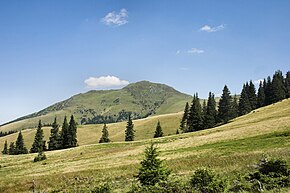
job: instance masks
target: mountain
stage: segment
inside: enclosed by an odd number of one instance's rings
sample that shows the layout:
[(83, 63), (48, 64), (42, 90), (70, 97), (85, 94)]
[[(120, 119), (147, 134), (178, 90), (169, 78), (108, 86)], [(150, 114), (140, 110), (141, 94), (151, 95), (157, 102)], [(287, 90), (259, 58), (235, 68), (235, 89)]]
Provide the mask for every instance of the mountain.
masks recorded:
[(148, 81), (142, 81), (140, 82), (130, 84), (123, 88), (118, 90), (92, 90), (86, 93), (78, 94), (66, 100), (59, 102), (40, 111), (17, 119), (1, 126), (0, 130), (3, 131), (15, 130), (31, 128), (36, 126), (39, 119), (46, 125), (50, 124), (56, 115), (60, 123), (62, 121), (65, 115), (69, 116), (72, 114), (74, 115), (79, 124), (84, 124), (109, 123), (125, 121), (130, 113), (134, 119), (138, 119), (147, 117), (151, 115), (157, 115), (182, 111), (186, 102), (191, 101), (191, 96), (184, 94), (165, 84), (152, 83)]

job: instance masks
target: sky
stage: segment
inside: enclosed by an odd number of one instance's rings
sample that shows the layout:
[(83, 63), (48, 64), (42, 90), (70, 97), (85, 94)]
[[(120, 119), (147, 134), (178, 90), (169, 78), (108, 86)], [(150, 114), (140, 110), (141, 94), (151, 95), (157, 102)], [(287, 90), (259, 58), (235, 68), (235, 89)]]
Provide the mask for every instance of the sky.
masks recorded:
[(200, 98), (207, 98), (209, 90), (218, 96), (226, 83), (232, 94), (240, 93), (243, 82), (251, 80), (256, 81), (273, 74), (277, 70), (281, 70), (285, 74), (290, 68), (290, 0), (254, 0), (217, 1), (211, 0), (103, 0), (26, 0), (0, 0), (0, 65), (1, 69), (0, 80), (0, 124), (40, 110), (55, 103), (66, 99), (76, 94), (86, 92), (92, 89), (105, 89), (120, 88), (130, 83), (145, 80), (169, 85), (180, 91), (188, 94), (199, 93)]

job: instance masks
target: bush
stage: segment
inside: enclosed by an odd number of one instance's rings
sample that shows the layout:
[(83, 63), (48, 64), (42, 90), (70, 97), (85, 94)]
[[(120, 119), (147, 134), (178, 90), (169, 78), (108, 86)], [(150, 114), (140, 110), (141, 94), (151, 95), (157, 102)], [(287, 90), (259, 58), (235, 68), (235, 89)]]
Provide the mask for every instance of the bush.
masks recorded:
[(289, 187), (290, 185), (290, 170), (288, 165), (286, 161), (281, 159), (272, 159), (268, 160), (267, 158), (263, 158), (258, 165), (258, 170), (254, 172), (249, 174), (246, 178), (252, 185), (251, 190), (263, 191), (264, 189), (268, 190), (275, 189), (279, 189), (285, 187)]
[(39, 152), (37, 156), (34, 158), (34, 162), (43, 161), (41, 160), (46, 160), (47, 159), (45, 154), (41, 152)]
[(92, 193), (110, 193), (111, 192), (111, 188), (109, 184), (107, 183), (105, 184), (99, 185), (99, 186), (94, 188), (91, 192)]
[(227, 185), (226, 180), (222, 179), (221, 177), (217, 175), (212, 171), (208, 169), (197, 169), (191, 178), (190, 183), (193, 188), (203, 193), (218, 193), (225, 192), (227, 187)]
[(139, 184), (133, 184), (131, 190), (127, 193), (191, 193), (193, 192), (190, 186), (177, 179), (170, 179), (166, 181), (162, 181), (153, 185), (143, 186)]

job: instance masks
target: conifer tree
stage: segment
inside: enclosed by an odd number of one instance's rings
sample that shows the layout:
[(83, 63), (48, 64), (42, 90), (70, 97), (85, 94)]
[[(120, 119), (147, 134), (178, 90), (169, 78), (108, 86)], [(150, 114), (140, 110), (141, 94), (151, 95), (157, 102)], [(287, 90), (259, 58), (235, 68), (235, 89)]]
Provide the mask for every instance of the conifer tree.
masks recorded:
[(30, 149), (30, 153), (35, 153), (39, 151), (39, 149), (43, 149), (44, 141), (43, 142), (44, 135), (43, 133), (41, 120), (39, 120), (39, 122), (37, 130), (35, 136), (34, 141), (32, 145), (32, 148)]
[(272, 81), (269, 75), (267, 78), (267, 81), (264, 81), (265, 85), (264, 84), (265, 94), (265, 105), (267, 105), (271, 104), (272, 98), (272, 93), (273, 95), (272, 90)]
[(270, 100), (270, 102), (271, 104), (279, 101), (285, 98), (285, 91), (284, 82), (284, 78), (281, 71), (276, 71), (274, 75), (273, 75), (271, 91), (272, 96)]
[(215, 100), (214, 95), (213, 93), (209, 92), (208, 101), (207, 99), (207, 103), (206, 107), (207, 106), (204, 117), (204, 126), (205, 130), (207, 128), (211, 128), (215, 126), (216, 125), (217, 113), (216, 108), (216, 104)]
[(189, 112), (189, 105), (187, 101), (186, 103), (183, 116), (181, 122), (180, 121), (180, 125), (179, 129), (183, 132), (186, 132), (187, 128), (187, 123)]
[(27, 148), (25, 146), (23, 137), (21, 132), (20, 130), (18, 137), (16, 141), (15, 152), (15, 154), (27, 154), (28, 152)]
[(249, 101), (251, 106), (251, 110), (256, 109), (257, 105), (257, 98), (255, 86), (252, 81), (250, 81), (248, 89), (248, 93), (247, 93)]
[(257, 107), (261, 107), (265, 106), (265, 89), (264, 85), (266, 84), (264, 79), (264, 84), (261, 80), (260, 82), (258, 91), (257, 102)]
[(61, 132), (61, 138), (60, 136), (61, 140), (61, 148), (67, 148), (69, 147), (68, 138), (69, 133), (68, 132), (68, 128), (69, 126), (67, 121), (67, 117), (65, 115), (64, 119)]
[(7, 139), (4, 144), (4, 147), (2, 151), (2, 154), (8, 154), (9, 152), (8, 153), (8, 148)]
[(240, 98), (239, 103), (239, 115), (243, 115), (249, 113), (251, 110), (251, 106), (248, 96), (247, 91), (247, 87), (244, 83)]
[(237, 95), (235, 94), (232, 101), (231, 114), (231, 119), (235, 118), (239, 116), (239, 107)]
[(9, 155), (16, 155), (16, 152), (14, 151), (16, 151), (14, 142), (11, 142), (9, 148)]
[(159, 153), (158, 149), (153, 145), (155, 144), (152, 144), (148, 147), (146, 147), (145, 152), (145, 157), (141, 162), (141, 167), (140, 167), (138, 175), (136, 176), (137, 178), (143, 186), (152, 186), (159, 182), (167, 180), (169, 175), (170, 175), (170, 171), (163, 165), (163, 161), (158, 158), (159, 154)]
[(56, 150), (60, 148), (60, 140), (59, 129), (59, 125), (57, 124), (57, 120), (55, 116), (54, 122), (52, 124), (51, 132), (48, 144), (48, 149), (51, 150)]
[(126, 128), (125, 133), (125, 141), (134, 141), (135, 137), (135, 134), (134, 125), (131, 118), (131, 116), (130, 114), (128, 119)]
[(177, 129), (176, 132), (176, 134), (179, 134), (179, 129)]
[(203, 120), (207, 111), (207, 105), (206, 100), (203, 100), (202, 110), (202, 114)]
[(226, 84), (223, 89), (223, 92), (221, 98), (219, 102), (218, 113), (218, 117), (219, 121), (223, 123), (227, 123), (231, 118), (232, 117), (231, 115), (232, 97), (230, 96), (230, 92)]
[(286, 74), (285, 81), (284, 80), (285, 84), (285, 90), (286, 98), (290, 98), (290, 72), (289, 70)]
[(187, 121), (187, 125), (188, 127), (186, 132), (191, 132), (201, 130), (203, 129), (203, 124), (202, 111), (200, 103), (198, 96), (198, 94), (196, 93), (193, 98), (193, 99), (189, 112), (188, 120)]
[(106, 124), (104, 124), (102, 131), (102, 135), (99, 141), (99, 143), (106, 143), (110, 142), (108, 129), (107, 128)]
[(72, 114), (71, 117), (69, 124), (68, 131), (68, 147), (76, 147), (77, 145), (77, 125), (74, 119), (74, 117)]
[(154, 137), (155, 138), (162, 137), (163, 135), (162, 126), (161, 128), (160, 121), (158, 121), (155, 132)]

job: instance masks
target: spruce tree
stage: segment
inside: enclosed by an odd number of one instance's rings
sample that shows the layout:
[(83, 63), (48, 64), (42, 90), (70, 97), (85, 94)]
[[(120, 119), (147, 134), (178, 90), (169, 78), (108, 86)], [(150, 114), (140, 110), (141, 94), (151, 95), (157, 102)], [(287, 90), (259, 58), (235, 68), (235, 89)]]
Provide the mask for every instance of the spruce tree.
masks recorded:
[(158, 121), (155, 132), (154, 137), (155, 138), (162, 137), (163, 135), (162, 126), (161, 128), (160, 121)]
[(52, 124), (51, 132), (48, 144), (48, 149), (51, 150), (56, 150), (60, 148), (60, 140), (59, 129), (59, 125), (57, 124), (57, 120), (55, 116), (54, 122)]
[(279, 101), (285, 98), (286, 94), (285, 95), (284, 78), (281, 71), (276, 71), (274, 75), (273, 74), (272, 85), (271, 91), (272, 97), (270, 98), (270, 102), (271, 104)]
[(69, 126), (67, 121), (67, 117), (65, 115), (64, 119), (61, 132), (61, 138), (60, 136), (61, 140), (61, 148), (67, 148), (69, 147), (68, 138), (68, 128)]
[(136, 176), (137, 178), (143, 186), (154, 186), (156, 183), (167, 180), (169, 175), (170, 175), (170, 171), (163, 165), (163, 161), (158, 158), (159, 154), (159, 153), (158, 149), (153, 145), (155, 144), (152, 144), (148, 147), (146, 147), (145, 152), (145, 157), (141, 162), (141, 167), (140, 167), (138, 175)]
[(9, 148), (9, 155), (16, 155), (16, 151), (14, 142), (11, 142)]
[(72, 114), (71, 117), (69, 124), (68, 131), (68, 146), (71, 147), (76, 147), (77, 145), (77, 125), (74, 119), (74, 117)]
[(176, 134), (179, 134), (179, 129), (177, 129), (176, 132)]
[(223, 92), (221, 98), (219, 102), (218, 113), (218, 118), (219, 122), (226, 123), (230, 120), (232, 116), (231, 115), (232, 97), (230, 96), (230, 92), (226, 84), (223, 89)]
[(189, 112), (188, 120), (187, 121), (187, 125), (188, 127), (186, 132), (191, 132), (201, 130), (203, 129), (203, 122), (202, 111), (200, 103), (198, 96), (198, 94), (196, 93), (193, 98), (193, 99)]
[(251, 106), (248, 96), (247, 91), (247, 87), (244, 83), (240, 98), (239, 103), (239, 115), (243, 115), (249, 113), (251, 110)]
[(104, 124), (102, 131), (102, 135), (99, 141), (99, 143), (106, 143), (110, 142), (108, 129), (107, 128), (106, 124)]
[(207, 101), (207, 105), (206, 105), (207, 107), (205, 111), (204, 120), (204, 126), (205, 130), (207, 128), (211, 128), (215, 126), (216, 124), (217, 113), (216, 108), (216, 104), (215, 100), (214, 95), (213, 93), (209, 92), (208, 100)]
[(37, 130), (35, 136), (34, 141), (32, 145), (32, 148), (30, 149), (30, 153), (35, 153), (39, 151), (39, 149), (42, 149), (43, 151), (44, 140), (43, 142), (44, 135), (43, 133), (41, 120), (39, 120), (39, 122)]
[(206, 100), (203, 100), (202, 110), (202, 114), (203, 120), (207, 111), (207, 105)]
[(189, 112), (189, 105), (187, 101), (186, 103), (183, 116), (181, 122), (180, 121), (180, 125), (179, 129), (183, 132), (186, 132), (187, 128), (187, 123)]
[(231, 119), (235, 118), (239, 116), (239, 107), (237, 95), (235, 94), (232, 101), (231, 114)]
[(266, 84), (264, 79), (264, 84), (261, 80), (260, 82), (258, 91), (257, 102), (257, 106), (258, 108), (261, 107), (265, 106), (265, 89), (264, 85)]
[(28, 152), (27, 148), (25, 146), (23, 137), (21, 132), (20, 130), (18, 137), (16, 141), (15, 152), (15, 154), (27, 154)]
[(285, 86), (285, 92), (286, 98), (290, 98), (290, 72), (289, 70), (286, 74), (285, 81), (284, 80)]
[(125, 141), (134, 141), (135, 135), (134, 125), (131, 118), (131, 116), (130, 114), (128, 119), (126, 128), (125, 133)]
[(252, 81), (250, 81), (248, 89), (248, 93), (247, 93), (249, 101), (251, 106), (251, 110), (256, 109), (257, 105), (257, 98), (255, 86)]
[(272, 81), (269, 75), (267, 78), (267, 81), (264, 80), (265, 86), (264, 84), (265, 94), (265, 105), (267, 105), (271, 104), (273, 92), (272, 91)]
[(9, 152), (8, 153), (8, 148), (7, 139), (4, 144), (4, 147), (2, 151), (2, 154), (8, 154)]

